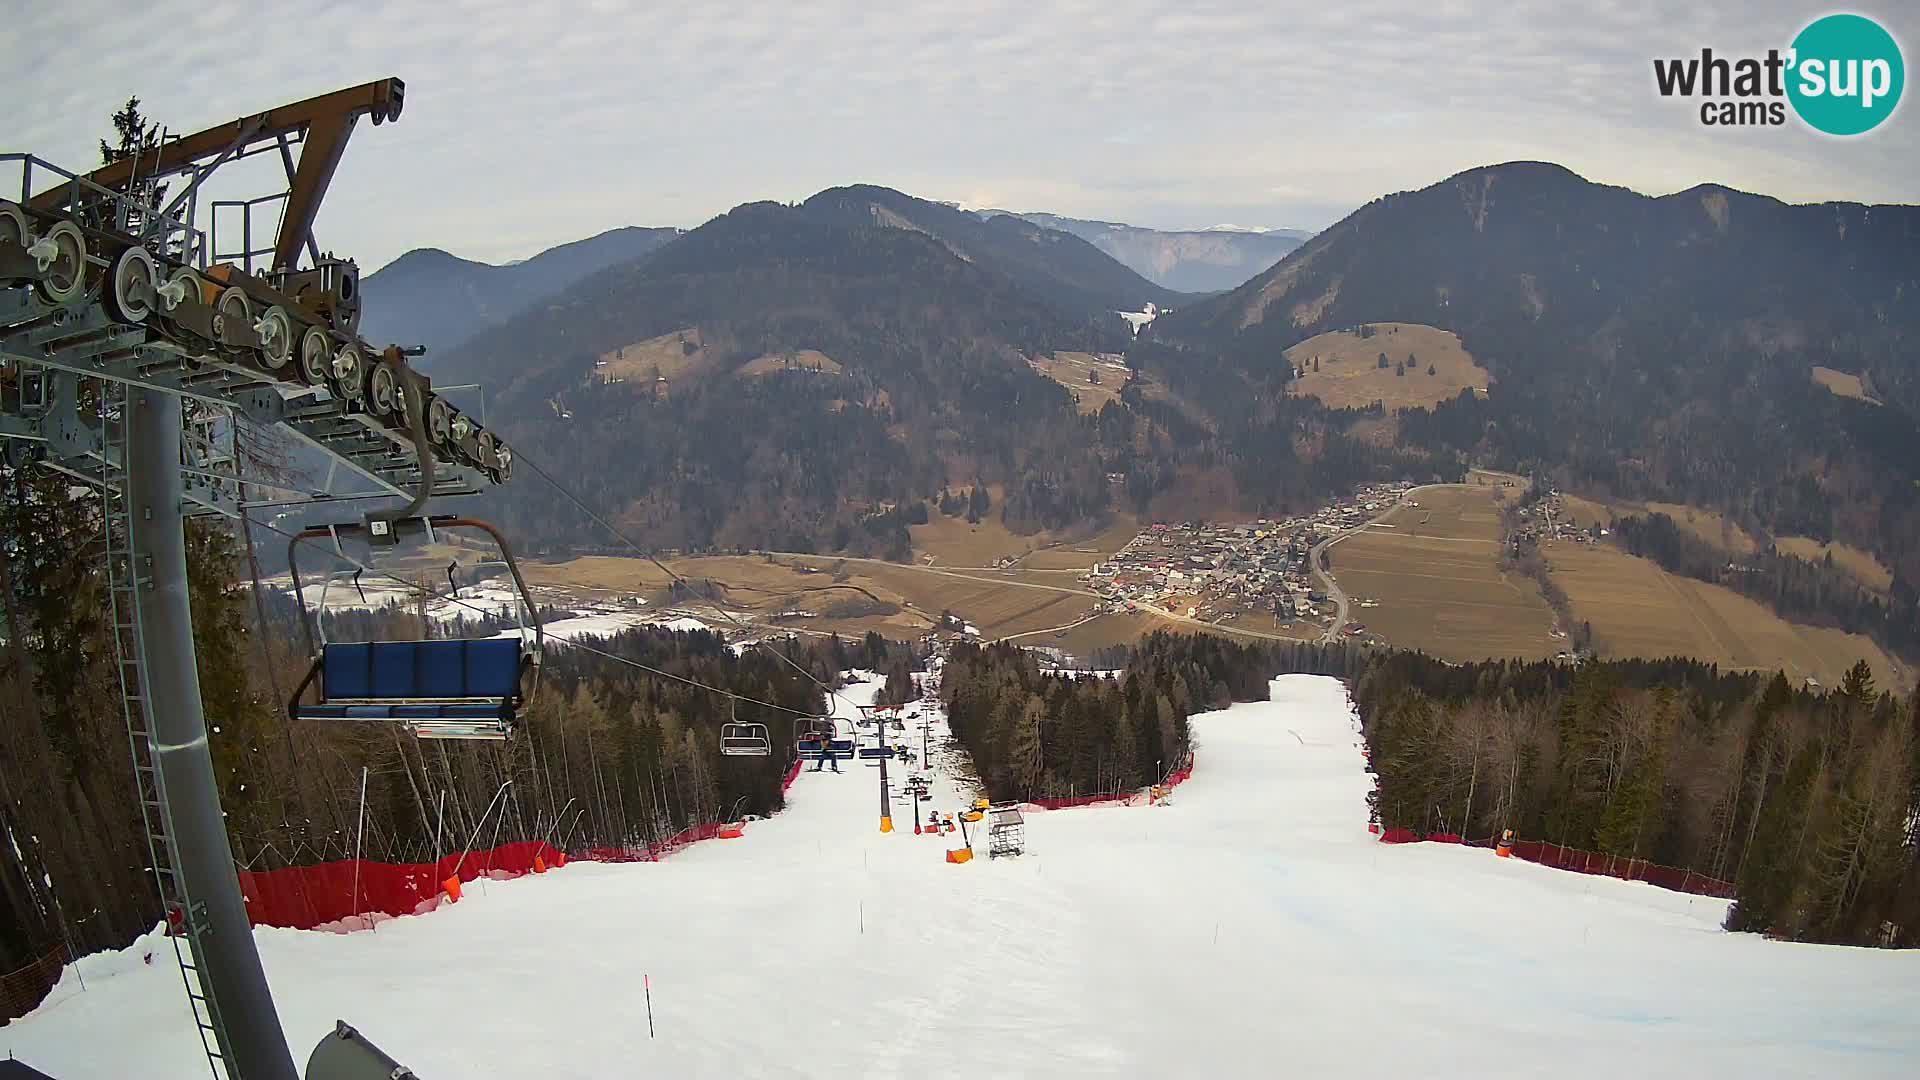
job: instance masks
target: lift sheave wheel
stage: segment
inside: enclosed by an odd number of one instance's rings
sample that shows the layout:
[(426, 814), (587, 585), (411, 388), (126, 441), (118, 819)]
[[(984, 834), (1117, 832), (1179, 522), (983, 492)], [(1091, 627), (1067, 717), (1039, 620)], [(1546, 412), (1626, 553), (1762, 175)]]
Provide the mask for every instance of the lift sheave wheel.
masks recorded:
[(300, 373), (307, 383), (317, 386), (325, 386), (331, 369), (333, 348), (329, 335), (321, 327), (309, 327), (301, 338), (299, 366)]
[(0, 201), (0, 249), (18, 249), (23, 251), (32, 245), (34, 238), (27, 219), (23, 211), (16, 205), (8, 202)]
[(184, 303), (203, 304), (205, 299), (204, 284), (199, 276), (189, 268), (181, 267), (169, 274), (164, 287), (159, 292), (162, 312), (173, 313)]
[(236, 286), (231, 286), (220, 292), (215, 305), (215, 320), (213, 324), (216, 339), (226, 343), (231, 333), (230, 327), (234, 329), (244, 327), (250, 330), (253, 324), (252, 305), (244, 290)]
[(290, 317), (284, 309), (276, 305), (268, 308), (254, 327), (255, 331), (261, 342), (258, 356), (260, 364), (266, 371), (277, 371), (284, 368), (291, 358), (295, 336), (294, 325)]
[(366, 364), (364, 355), (354, 344), (343, 346), (336, 354), (331, 365), (332, 385), (347, 401), (358, 401), (363, 397), (366, 385)]
[(395, 365), (390, 361), (384, 360), (374, 366), (369, 376), (366, 397), (368, 410), (377, 416), (390, 416), (398, 409), (399, 388), (398, 376)]
[(113, 268), (109, 293), (111, 314), (119, 321), (132, 324), (142, 323), (152, 313), (159, 271), (154, 259), (143, 247), (135, 246), (122, 251)]
[(434, 444), (444, 447), (450, 446), (449, 440), (453, 410), (444, 399), (436, 396), (429, 403), (426, 414), (428, 433)]
[(52, 226), (28, 251), (38, 260), (42, 275), (38, 283), (41, 294), (50, 303), (65, 304), (81, 296), (87, 287), (87, 251), (84, 236), (73, 222), (61, 221)]

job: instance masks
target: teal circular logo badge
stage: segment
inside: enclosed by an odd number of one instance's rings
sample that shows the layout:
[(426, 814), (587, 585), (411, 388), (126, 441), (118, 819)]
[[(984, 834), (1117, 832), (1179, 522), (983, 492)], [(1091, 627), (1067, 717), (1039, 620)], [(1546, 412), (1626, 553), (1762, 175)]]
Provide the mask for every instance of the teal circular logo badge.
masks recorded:
[(1794, 110), (1806, 124), (1828, 135), (1847, 136), (1862, 134), (1878, 126), (1894, 112), (1904, 88), (1904, 63), (1898, 45), (1888, 31), (1871, 19), (1855, 14), (1830, 14), (1809, 24), (1794, 38), (1787, 93)]

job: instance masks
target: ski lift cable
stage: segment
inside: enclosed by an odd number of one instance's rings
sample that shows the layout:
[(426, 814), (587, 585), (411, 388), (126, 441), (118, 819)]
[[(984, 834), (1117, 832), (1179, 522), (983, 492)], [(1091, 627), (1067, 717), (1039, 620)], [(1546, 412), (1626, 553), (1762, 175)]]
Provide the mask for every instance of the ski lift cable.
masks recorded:
[[(734, 702), (746, 702), (797, 716), (814, 716), (813, 712), (781, 705), (706, 684), (690, 678), (656, 668), (624, 656), (572, 640), (568, 646), (624, 664), (660, 677), (675, 681), (728, 698)], [(442, 593), (386, 571), (370, 566), (338, 550), (329, 552), (333, 557), (342, 559), (360, 570), (391, 581), (429, 600), (440, 600), (491, 618), (494, 612), (453, 595)], [(267, 522), (254, 522), (256, 526), (293, 540), (295, 535)]]
[[(514, 460), (539, 476), (570, 502), (636, 554), (648, 560), (676, 582), (703, 599), (715, 612), (739, 629), (748, 631), (752, 628), (735, 617), (716, 601), (693, 588), (692, 583), (644, 549), (596, 512), (550, 473), (516, 447)], [(817, 677), (803, 666), (777, 649), (772, 649), (775, 655), (804, 675), (823, 691), (857, 710), (861, 707)]]

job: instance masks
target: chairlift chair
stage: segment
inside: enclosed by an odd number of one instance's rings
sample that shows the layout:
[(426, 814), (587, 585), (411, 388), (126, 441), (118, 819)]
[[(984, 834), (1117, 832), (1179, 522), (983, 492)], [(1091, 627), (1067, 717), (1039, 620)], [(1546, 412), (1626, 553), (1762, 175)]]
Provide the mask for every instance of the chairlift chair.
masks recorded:
[[(292, 720), (397, 721), (418, 737), (502, 741), (511, 735), (517, 715), (535, 695), (544, 637), (538, 613), (507, 542), (492, 525), (472, 518), (440, 516), (387, 519), (371, 517), (365, 522), (309, 528), (296, 535), (289, 544), (289, 564), (312, 664), (289, 700), (286, 711)], [(395, 544), (405, 535), (421, 535), (431, 541), (436, 532), (459, 528), (477, 529), (494, 539), (515, 588), (517, 632), (506, 637), (348, 643), (327, 641), (323, 612), (328, 588), (342, 573), (325, 576), (317, 605), (307, 606), (297, 561), (301, 543), (329, 538), (336, 553), (344, 557), (343, 537), (366, 536), (370, 549)], [(302, 702), (310, 685), (318, 688), (316, 701)]]
[(744, 722), (723, 724), (721, 735), (721, 753), (726, 756), (768, 756), (772, 749), (765, 724)]
[[(721, 726), (721, 752), (723, 756), (746, 756), (763, 757), (771, 754), (771, 744), (765, 724), (756, 722), (739, 722), (736, 717)], [(729, 696), (730, 717), (736, 701)]]

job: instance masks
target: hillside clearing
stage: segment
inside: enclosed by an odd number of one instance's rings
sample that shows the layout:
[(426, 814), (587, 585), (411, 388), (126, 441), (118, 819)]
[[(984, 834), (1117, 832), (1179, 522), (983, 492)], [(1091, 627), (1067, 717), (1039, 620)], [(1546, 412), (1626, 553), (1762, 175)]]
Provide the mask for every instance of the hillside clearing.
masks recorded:
[(750, 361), (738, 369), (737, 374), (743, 376), (759, 376), (791, 371), (813, 372), (827, 374), (841, 374), (843, 370), (841, 365), (825, 354), (816, 350), (807, 349), (790, 352), (765, 354)]
[(1811, 368), (1811, 378), (1813, 382), (1824, 387), (1835, 395), (1862, 401), (1874, 405), (1881, 405), (1880, 401), (1867, 392), (1862, 379), (1859, 375), (1816, 365)]
[(1831, 556), (1836, 567), (1844, 571), (1868, 588), (1884, 595), (1891, 588), (1893, 577), (1892, 571), (1870, 552), (1843, 543), (1823, 542), (1808, 537), (1787, 537), (1777, 539), (1774, 546), (1782, 553), (1819, 563)]
[[(1689, 505), (1657, 502), (1637, 503), (1562, 495), (1562, 503), (1574, 523), (1583, 528), (1596, 524), (1610, 528), (1617, 517), (1629, 514), (1663, 513), (1674, 520), (1677, 526), (1701, 540), (1731, 554), (1744, 555), (1760, 551), (1761, 541), (1717, 512)], [(1831, 555), (1835, 566), (1867, 588), (1883, 595), (1891, 588), (1893, 573), (1872, 553), (1845, 543), (1820, 541), (1806, 537), (1776, 537), (1772, 546), (1781, 553), (1820, 563)]]
[(1000, 516), (1003, 489), (988, 488), (992, 509), (977, 523), (969, 523), (964, 515), (949, 517), (934, 510), (927, 524), (907, 527), (916, 564), (949, 567), (988, 567), (1005, 558), (1018, 558), (1022, 566), (1032, 569), (1086, 569), (1117, 551), (1139, 532), (1138, 520), (1131, 514), (1115, 513), (1105, 525), (1087, 525), (1067, 529), (1020, 534), (1007, 529)]
[(1619, 516), (1664, 514), (1673, 520), (1678, 528), (1711, 545), (1733, 554), (1751, 554), (1761, 549), (1759, 540), (1724, 515), (1702, 507), (1654, 501), (1644, 502), (1563, 495), (1562, 502), (1575, 524), (1583, 528), (1596, 524), (1610, 529)]
[(1118, 400), (1120, 391), (1134, 375), (1119, 357), (1078, 352), (1056, 352), (1049, 355), (1039, 355), (1029, 358), (1029, 364), (1039, 373), (1074, 393), (1077, 411), (1084, 414), (1097, 412), (1110, 402)]
[(1723, 587), (1667, 573), (1655, 563), (1606, 546), (1553, 541), (1543, 546), (1555, 582), (1568, 594), (1574, 617), (1592, 623), (1598, 652), (1606, 657), (1646, 657), (1689, 656), (1731, 668), (1765, 671), (1783, 670), (1795, 684), (1810, 678), (1834, 687), (1851, 664), (1866, 658), (1882, 686), (1904, 688), (1913, 686), (1913, 672), (1862, 635), (1786, 621), (1759, 603)]
[(597, 376), (604, 382), (640, 382), (657, 378), (676, 380), (686, 377), (706, 366), (708, 356), (698, 327), (690, 327), (619, 347), (601, 355), (595, 365)]
[[(1313, 396), (1330, 408), (1364, 408), (1378, 401), (1388, 413), (1407, 408), (1429, 408), (1458, 396), (1463, 390), (1488, 391), (1490, 375), (1476, 363), (1455, 334), (1422, 324), (1377, 323), (1366, 338), (1353, 330), (1332, 331), (1314, 336), (1286, 350), (1284, 360), (1305, 373), (1290, 384), (1290, 393)], [(1387, 366), (1380, 367), (1379, 356), (1387, 356)], [(1405, 366), (1404, 374), (1395, 374), (1398, 366)]]

